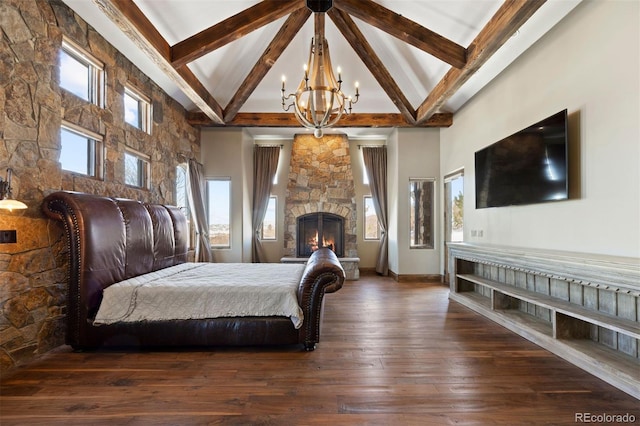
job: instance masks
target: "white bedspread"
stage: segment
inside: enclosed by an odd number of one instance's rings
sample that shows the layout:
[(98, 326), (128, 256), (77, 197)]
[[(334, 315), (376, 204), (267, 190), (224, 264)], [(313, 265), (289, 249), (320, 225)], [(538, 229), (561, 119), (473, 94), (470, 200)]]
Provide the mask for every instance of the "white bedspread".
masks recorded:
[(303, 321), (303, 313), (297, 302), (297, 290), (305, 265), (300, 264), (252, 263), (184, 263), (117, 283), (107, 288), (93, 324), (109, 324), (117, 322), (131, 322), (178, 319), (198, 319), (222, 317), (263, 316), (281, 316), (290, 317), (295, 327), (300, 328)]

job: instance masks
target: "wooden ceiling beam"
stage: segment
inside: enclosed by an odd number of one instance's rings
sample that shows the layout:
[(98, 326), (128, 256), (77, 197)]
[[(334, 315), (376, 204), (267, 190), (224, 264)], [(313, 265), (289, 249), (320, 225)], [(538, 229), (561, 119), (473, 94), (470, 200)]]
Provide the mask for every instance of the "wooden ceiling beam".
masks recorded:
[(132, 0), (94, 0), (96, 4), (106, 16), (114, 22), (122, 32), (126, 35), (187, 95), (205, 115), (214, 122), (223, 124), (223, 112), (220, 106), (205, 88), (186, 67), (182, 69), (176, 69), (171, 65), (170, 56), (170, 46)]
[(224, 121), (227, 122), (233, 120), (237, 113), (283, 52), (291, 41), (302, 27), (312, 13), (308, 8), (302, 8), (291, 14), (285, 22), (245, 79), (225, 109), (224, 114)]
[(422, 26), (411, 20), (400, 15), (371, 0), (335, 0), (335, 7), (391, 35), (432, 55), (456, 68), (463, 68), (467, 61), (467, 50), (462, 46)]
[(248, 8), (178, 43), (171, 47), (171, 60), (174, 67), (178, 68), (192, 61), (250, 33), (286, 15), (305, 7), (305, 3), (299, 0), (264, 0), (254, 6)]
[(406, 121), (409, 123), (415, 122), (415, 111), (412, 106), (396, 83), (387, 69), (349, 15), (340, 9), (333, 8), (328, 12), (329, 16), (360, 58), (389, 97), (396, 106)]
[[(415, 127), (450, 127), (453, 122), (453, 114), (449, 113), (434, 114), (428, 119), (416, 126), (414, 122), (409, 124), (401, 114), (379, 113), (354, 113), (343, 116), (333, 128), (358, 127), (362, 128)], [(224, 124), (214, 122), (201, 112), (189, 112), (186, 118), (190, 125), (201, 127), (274, 127), (303, 128), (292, 113), (239, 113), (230, 121)]]
[(467, 49), (467, 63), (462, 69), (451, 68), (433, 89), (417, 110), (417, 123), (428, 120), (430, 116), (441, 108), (463, 85), (532, 15), (544, 4), (547, 0), (506, 0), (504, 3), (480, 32)]

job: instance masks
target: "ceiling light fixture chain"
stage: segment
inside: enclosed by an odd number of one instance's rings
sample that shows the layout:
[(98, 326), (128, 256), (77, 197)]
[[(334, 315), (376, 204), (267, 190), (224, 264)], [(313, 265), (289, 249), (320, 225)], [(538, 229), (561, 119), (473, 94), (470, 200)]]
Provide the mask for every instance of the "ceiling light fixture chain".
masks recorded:
[(338, 66), (338, 78), (336, 79), (333, 70), (327, 41), (324, 35), (324, 13), (315, 13), (315, 34), (312, 39), (308, 61), (304, 68), (304, 76), (295, 93), (286, 94), (285, 83), (286, 79), (283, 75), (281, 93), (283, 111), (288, 111), (293, 107), (297, 119), (306, 128), (314, 129), (314, 135), (318, 138), (322, 137), (324, 128), (332, 127), (345, 113), (350, 114), (352, 110), (352, 106), (358, 102), (360, 96), (358, 82), (355, 83), (355, 97), (345, 95), (342, 91), (342, 82), (341, 71)]

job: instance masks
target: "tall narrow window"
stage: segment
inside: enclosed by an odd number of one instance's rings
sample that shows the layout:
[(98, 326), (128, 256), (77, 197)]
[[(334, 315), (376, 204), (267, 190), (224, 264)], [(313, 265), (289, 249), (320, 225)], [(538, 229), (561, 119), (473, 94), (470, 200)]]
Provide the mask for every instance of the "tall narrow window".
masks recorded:
[(60, 73), (60, 87), (86, 101), (102, 107), (104, 106), (104, 64), (96, 59), (86, 51), (74, 43), (65, 38), (62, 43), (62, 47), (59, 53)]
[(364, 196), (364, 206), (363, 210), (364, 214), (364, 240), (380, 240), (380, 229), (377, 215), (375, 209), (372, 196)]
[(185, 214), (189, 231), (189, 247), (191, 247), (192, 236), (191, 218), (188, 195), (187, 174), (187, 164), (181, 164), (176, 167), (175, 205)]
[(433, 215), (434, 207), (434, 203), (435, 179), (410, 179), (409, 184), (409, 200), (410, 204), (409, 209), (410, 214), (409, 221), (410, 227), (409, 231), (410, 235), (410, 248), (427, 249), (434, 249), (434, 219)]
[(151, 100), (135, 88), (126, 85), (124, 93), (124, 104), (125, 122), (147, 133), (151, 134)]
[(175, 198), (175, 202), (176, 206), (182, 209), (186, 213), (188, 212), (189, 204), (188, 206), (187, 179), (187, 171), (186, 164), (181, 164), (176, 167), (176, 179)]
[(445, 225), (445, 241), (454, 242), (462, 242), (464, 234), (464, 173), (460, 171), (445, 177), (445, 215), (446, 220)]
[(147, 157), (142, 154), (131, 150), (127, 150), (124, 157), (125, 163), (125, 184), (130, 186), (148, 189), (149, 187), (149, 176), (150, 170), (148, 157)]
[(102, 168), (103, 150), (102, 137), (89, 131), (78, 127), (69, 123), (64, 122), (60, 129), (61, 148), (60, 155), (61, 168), (67, 171), (88, 176), (102, 178)]
[(209, 221), (209, 235), (212, 248), (230, 248), (231, 236), (231, 225), (230, 221), (231, 215), (231, 181), (227, 178), (221, 179), (213, 179), (207, 180), (208, 217)]
[(276, 215), (277, 197), (271, 196), (269, 200), (262, 225), (261, 236), (261, 240), (276, 240), (277, 233), (276, 228)]

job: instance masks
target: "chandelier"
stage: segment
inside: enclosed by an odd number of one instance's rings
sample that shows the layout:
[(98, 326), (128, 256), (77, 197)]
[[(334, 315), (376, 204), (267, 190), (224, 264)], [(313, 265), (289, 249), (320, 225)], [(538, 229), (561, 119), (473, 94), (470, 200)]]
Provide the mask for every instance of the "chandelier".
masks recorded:
[[(288, 112), (292, 106), (297, 119), (305, 128), (314, 129), (314, 136), (318, 138), (322, 137), (324, 128), (332, 127), (341, 117), (345, 113), (351, 113), (352, 107), (359, 100), (359, 89), (357, 81), (355, 85), (355, 99), (342, 93), (342, 81), (340, 68), (337, 69), (338, 76), (337, 81), (333, 72), (328, 45), (324, 35), (324, 13), (314, 13), (314, 37), (312, 38), (308, 61), (304, 66), (304, 76), (295, 93), (285, 94), (285, 76), (282, 77), (282, 109)], [(291, 103), (286, 105), (290, 99)]]

